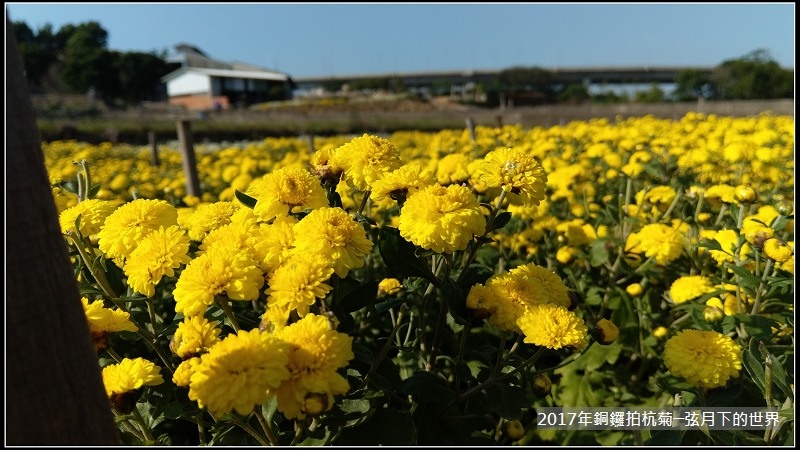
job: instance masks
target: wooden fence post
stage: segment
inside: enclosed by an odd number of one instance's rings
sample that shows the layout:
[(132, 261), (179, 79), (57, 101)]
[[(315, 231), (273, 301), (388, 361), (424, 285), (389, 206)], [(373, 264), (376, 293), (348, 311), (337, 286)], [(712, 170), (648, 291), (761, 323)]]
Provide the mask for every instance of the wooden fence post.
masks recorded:
[(476, 142), (475, 127), (472, 118), (468, 117), (466, 119), (466, 126), (469, 131), (470, 136), (472, 143)]
[(151, 166), (159, 166), (160, 164), (158, 153), (158, 147), (155, 132), (149, 130), (148, 135), (149, 144), (151, 149)]
[(187, 195), (200, 196), (199, 180), (196, 165), (196, 161), (191, 130), (190, 121), (185, 119), (177, 121), (177, 130), (181, 153), (184, 173), (186, 180), (186, 187)]
[(309, 148), (309, 152), (312, 153), (315, 151), (314, 142), (314, 135), (310, 133), (306, 135), (306, 137), (308, 144)]
[(6, 326), (6, 444), (10, 446), (108, 446), (121, 444), (109, 401), (106, 395), (99, 366), (65, 242), (58, 223), (58, 215), (44, 163), (41, 141), (10, 18), (6, 17), (6, 67), (7, 81), (6, 174), (7, 242), (5, 314)]

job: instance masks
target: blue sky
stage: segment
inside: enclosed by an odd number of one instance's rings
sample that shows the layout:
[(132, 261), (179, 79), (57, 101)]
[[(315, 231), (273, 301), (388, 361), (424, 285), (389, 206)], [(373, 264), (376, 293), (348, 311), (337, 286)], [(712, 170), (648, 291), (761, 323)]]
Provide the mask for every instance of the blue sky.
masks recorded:
[(612, 66), (682, 66), (711, 67), (763, 47), (781, 66), (794, 69), (794, 3), (570, 3), (192, 3), (6, 3), (7, 17), (14, 21), (25, 21), (35, 32), (48, 22), (57, 30), (63, 25), (97, 21), (109, 34), (108, 49), (123, 51), (170, 51), (177, 43), (190, 43), (217, 60), (247, 63), (288, 73), (295, 78), (360, 74), (482, 69), (498, 70), (515, 66), (554, 68)]

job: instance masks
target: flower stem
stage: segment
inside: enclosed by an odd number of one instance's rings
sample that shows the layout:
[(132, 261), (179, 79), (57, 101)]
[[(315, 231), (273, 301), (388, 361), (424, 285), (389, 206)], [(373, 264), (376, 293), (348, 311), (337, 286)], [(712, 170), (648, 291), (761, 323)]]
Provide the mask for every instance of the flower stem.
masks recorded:
[(224, 312), (230, 323), (235, 332), (239, 333), (240, 329), (238, 322), (235, 317), (230, 304), (230, 300), (225, 296), (217, 296), (216, 299), (221, 308)]
[(449, 402), (441, 411), (443, 412), (447, 410), (452, 406), (460, 402), (465, 400), (475, 394), (482, 391), (491, 386), (501, 381), (514, 375), (537, 361), (542, 355), (545, 349), (544, 347), (540, 347), (533, 356), (512, 370), (497, 377), (491, 377), (482, 383), (464, 392)]
[(271, 444), (267, 441), (254, 429), (245, 421), (239, 418), (233, 418), (233, 422), (249, 434), (258, 441), (260, 445), (265, 446), (270, 446)]
[(279, 445), (278, 437), (275, 434), (270, 424), (263, 415), (260, 405), (257, 405), (254, 412), (263, 430), (267, 436), (269, 440), (271, 445), (275, 446)]
[(139, 424), (144, 437), (144, 441), (145, 445), (154, 445), (156, 441), (149, 426), (145, 421), (138, 409), (135, 405), (131, 412), (136, 420)]

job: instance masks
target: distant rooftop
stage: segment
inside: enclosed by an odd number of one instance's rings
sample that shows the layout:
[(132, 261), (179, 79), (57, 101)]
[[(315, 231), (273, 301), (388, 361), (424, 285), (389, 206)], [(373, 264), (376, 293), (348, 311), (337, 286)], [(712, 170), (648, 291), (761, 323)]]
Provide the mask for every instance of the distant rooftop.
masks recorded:
[(166, 57), (166, 62), (180, 64), (182, 68), (193, 68), (218, 69), (240, 71), (253, 71), (279, 73), (278, 71), (240, 62), (228, 62), (222, 61), (212, 58), (197, 47), (193, 45), (185, 43), (180, 43), (174, 46), (174, 52)]

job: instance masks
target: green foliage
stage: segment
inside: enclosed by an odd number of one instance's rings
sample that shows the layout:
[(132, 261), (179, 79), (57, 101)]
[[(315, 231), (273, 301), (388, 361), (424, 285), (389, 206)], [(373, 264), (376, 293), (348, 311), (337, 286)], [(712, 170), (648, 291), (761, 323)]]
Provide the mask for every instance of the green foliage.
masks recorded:
[[(599, 121), (580, 126), (584, 142), (561, 126), (543, 141), (541, 128), (531, 135), (478, 127), (472, 149), (476, 155), (502, 146), (549, 144), (547, 166), (581, 168), (565, 191), (547, 186), (547, 202), (521, 213), (487, 190), (475, 194), (488, 222), (484, 234), (472, 236), (467, 247), (447, 255), (424, 249), (403, 237), (390, 220), (401, 208), (396, 204), (384, 210), (366, 202), (356, 211), (363, 193), (345, 189), (328, 199), (349, 213), (374, 244), (359, 267), (324, 281), (330, 289), (315, 297), (309, 311), (326, 319), (326, 327), (351, 339), (353, 358), (335, 371), (347, 381), (348, 390), (323, 401), (322, 410), (297, 419), (284, 414), (281, 397), (272, 396), (250, 413), (210, 414), (169, 376), (182, 362), (169, 346), (186, 317), (175, 311), (174, 291), (187, 266), (181, 265), (157, 284), (152, 298), (133, 292), (126, 269), (105, 257), (90, 237), (71, 232), (66, 237), (81, 293), (128, 312), (138, 331), (114, 333), (107, 348), (97, 354), (102, 368), (124, 357), (141, 357), (157, 362), (165, 379), (163, 385), (141, 387), (133, 410), (116, 414), (124, 444), (201, 445), (390, 445), (394, 446), (573, 445), (782, 445), (792, 440), (794, 399), (793, 274), (764, 254), (764, 246), (745, 247), (745, 231), (728, 250), (707, 232), (744, 229), (741, 222), (764, 205), (792, 198), (791, 183), (781, 182), (760, 191), (758, 204), (727, 201), (722, 208), (687, 187), (705, 184), (717, 171), (695, 172), (677, 163), (679, 150), (664, 150), (672, 140), (684, 142), (685, 123), (702, 120), (693, 115), (680, 124), (678, 136), (652, 131), (670, 125), (650, 119), (643, 126), (654, 135), (623, 147), (622, 141), (607, 137), (609, 151), (598, 157), (595, 137), (616, 134), (618, 126)], [(780, 428), (765, 433), (734, 430), (688, 431), (612, 430), (596, 432), (537, 429), (537, 407), (664, 407), (680, 405), (696, 407), (774, 407), (780, 410)], [(506, 287), (521, 299), (544, 298), (557, 288), (573, 303), (567, 311), (585, 326), (586, 345), (579, 348), (532, 343), (538, 330), (501, 330), (492, 323), (490, 296), (476, 308), (467, 307), (473, 289), (530, 262), (555, 274), (559, 283), (538, 279), (528, 288)], [(709, 389), (691, 385), (682, 374), (672, 373), (665, 356), (668, 341), (686, 329), (716, 332), (741, 348), (741, 368), (721, 386)], [(297, 156), (296, 146), (283, 141), (263, 145), (261, 152), (231, 148), (202, 155), (209, 199), (227, 196), (245, 208), (253, 209), (259, 200), (220, 180), (227, 166), (239, 167), (245, 150), (249, 161), (267, 162), (246, 174), (254, 179)], [(203, 316), (220, 327), (223, 338), (234, 334), (236, 322), (244, 330), (272, 331), (262, 315), (271, 301), (272, 271), (254, 300), (231, 302), (219, 293)], [(659, 224), (683, 236), (673, 260), (664, 262), (629, 243), (647, 226)], [(670, 291), (676, 280), (691, 273), (707, 276), (715, 289), (678, 304)], [(88, 189), (90, 180), (107, 184), (98, 174), (93, 180), (82, 162), (79, 180), (56, 180), (53, 187), (94, 198), (106, 189)], [(640, 172), (612, 177), (610, 152), (639, 156)], [(780, 240), (793, 240), (791, 209), (784, 208), (768, 225)], [(718, 297), (727, 304), (728, 296), (742, 303), (718, 320), (704, 314), (708, 301)], [(404, 149), (437, 148), (465, 133), (439, 134), (431, 145), (417, 132)], [(46, 150), (63, 153), (70, 166), (77, 148), (61, 143)], [(207, 241), (192, 241), (188, 254), (196, 258)], [(673, 188), (665, 204), (647, 194)], [(599, 338), (608, 331), (606, 319), (618, 329), (616, 339)], [(724, 176), (739, 177), (751, 166), (743, 164)], [(663, 252), (664, 234), (648, 243)], [(179, 220), (190, 229), (196, 209)], [(157, 182), (170, 177), (168, 167), (160, 167)], [(731, 261), (716, 261), (721, 250), (730, 251)], [(78, 216), (70, 225), (80, 228), (87, 216)], [(250, 250), (236, 239), (242, 256)], [(529, 305), (520, 314), (529, 314), (538, 305)], [(164, 152), (164, 161), (181, 162)], [(341, 145), (347, 137), (337, 137), (333, 145)], [(313, 351), (295, 353), (313, 359)], [(565, 259), (562, 248), (574, 250)], [(286, 326), (300, 319), (292, 314)], [(562, 172), (552, 171), (554, 183)], [(306, 213), (292, 213), (300, 221)]]
[(653, 83), (648, 90), (644, 91), (640, 91), (635, 94), (635, 101), (642, 103), (659, 103), (665, 101), (665, 93), (657, 84)]
[(764, 49), (757, 49), (740, 58), (726, 60), (716, 68), (712, 78), (717, 94), (716, 98), (723, 100), (738, 100), (794, 98), (794, 75), (793, 71), (781, 68), (777, 62), (772, 59), (768, 51)]

